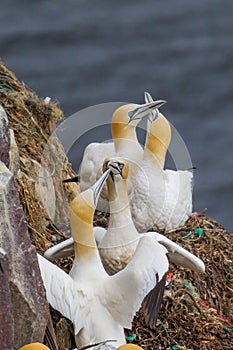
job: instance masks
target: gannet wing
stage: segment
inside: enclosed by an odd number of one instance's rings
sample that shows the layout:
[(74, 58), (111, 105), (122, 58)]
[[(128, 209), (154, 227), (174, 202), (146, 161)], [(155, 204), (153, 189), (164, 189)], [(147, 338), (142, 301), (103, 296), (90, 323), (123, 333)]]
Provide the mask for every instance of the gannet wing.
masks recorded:
[[(74, 255), (74, 242), (72, 237), (60, 243), (53, 246), (45, 251), (44, 256), (47, 259), (52, 261), (57, 259), (69, 257)], [(94, 227), (94, 231), (95, 239), (98, 247), (106, 232), (106, 229), (103, 228), (98, 226), (99, 227)]]
[[(184, 267), (190, 268), (196, 271), (204, 271), (204, 265), (202, 261), (198, 258), (164, 236), (156, 232), (152, 232), (148, 233), (144, 233), (144, 237), (149, 235), (154, 238), (167, 249), (168, 253), (167, 254), (170, 261), (183, 266)], [(148, 326), (152, 328), (155, 326), (162, 302), (163, 298), (164, 291), (166, 283), (166, 275), (161, 279), (161, 280), (149, 294), (145, 298), (142, 304), (142, 308), (144, 313), (145, 321)]]
[(66, 258), (66, 257), (74, 255), (74, 241), (72, 237), (71, 237), (60, 243), (53, 246), (45, 251), (44, 256), (47, 259), (52, 261), (55, 260), (62, 258)]
[(168, 257), (170, 261), (178, 265), (180, 265), (186, 268), (192, 269), (194, 271), (200, 272), (204, 272), (205, 270), (205, 266), (202, 260), (200, 259), (196, 256), (180, 246), (163, 235), (156, 232), (148, 232), (143, 235), (153, 237), (162, 245), (167, 249), (168, 253)]
[(83, 299), (81, 297), (77, 286), (70, 276), (57, 266), (52, 263), (43, 257), (41, 255), (37, 254), (40, 270), (42, 278), (46, 292), (46, 297), (49, 304), (63, 315), (72, 321), (75, 327), (75, 335), (79, 331), (82, 326), (81, 322), (78, 319), (84, 317), (85, 308), (82, 307), (82, 303)]
[(146, 325), (153, 329), (156, 324), (156, 323), (160, 309), (162, 304), (165, 287), (166, 285), (167, 273), (165, 273), (163, 277), (149, 293), (144, 299), (142, 305), (142, 309), (144, 314), (145, 320)]
[(165, 276), (168, 270), (167, 249), (158, 243), (157, 240), (149, 236), (147, 237), (142, 237), (132, 258), (128, 265), (124, 269), (113, 276), (110, 276), (107, 282), (103, 285), (104, 291), (101, 295), (106, 297), (102, 297), (102, 302), (113, 316), (117, 322), (121, 324), (125, 328), (131, 328), (131, 324), (133, 317), (138, 309), (139, 309), (144, 298)]

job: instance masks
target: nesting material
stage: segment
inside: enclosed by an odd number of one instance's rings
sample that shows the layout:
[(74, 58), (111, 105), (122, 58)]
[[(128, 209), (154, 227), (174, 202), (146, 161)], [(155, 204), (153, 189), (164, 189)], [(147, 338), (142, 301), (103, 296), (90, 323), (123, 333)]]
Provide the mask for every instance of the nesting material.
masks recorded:
[[(134, 342), (144, 349), (190, 349), (195, 350), (232, 349), (233, 340), (233, 237), (220, 225), (215, 221), (207, 217), (194, 214), (183, 227), (166, 233), (167, 237), (185, 248), (203, 260), (206, 266), (206, 272), (202, 274), (197, 273), (170, 265), (170, 283), (167, 287), (163, 303), (155, 329), (151, 330), (145, 324), (143, 315), (140, 310), (135, 317), (132, 330)], [(62, 119), (63, 115), (57, 104), (39, 98), (13, 75), (4, 65), (0, 63), (0, 102), (6, 111), (10, 126), (14, 132), (19, 152), (20, 162), (17, 174), (17, 184), (22, 205), (27, 219), (32, 241), (38, 252), (42, 253), (49, 247), (65, 239), (69, 232), (68, 217), (64, 203), (63, 190), (66, 197), (71, 197), (79, 190), (76, 184), (61, 185), (62, 180), (75, 175), (58, 141), (53, 137), (53, 142), (56, 146), (45, 155), (44, 151), (57, 121)], [(50, 177), (50, 183), (53, 187), (51, 197), (55, 196), (57, 204), (52, 219), (51, 211), (46, 209), (38, 194), (38, 169), (42, 166), (45, 170), (45, 175)], [(72, 327), (70, 322), (66, 322), (58, 313), (53, 311), (52, 314), (58, 339), (64, 339), (64, 328), (72, 339)], [(109, 217), (104, 217), (100, 211), (95, 214), (95, 225), (106, 227)], [(68, 272), (72, 264), (72, 258), (57, 261), (59, 266)], [(68, 339), (65, 344), (60, 342), (60, 347), (69, 348), (72, 342)], [(67, 218), (65, 222), (60, 220), (63, 216)]]
[(171, 264), (170, 271), (173, 275), (172, 280), (166, 291), (158, 322), (155, 329), (151, 330), (145, 327), (144, 320), (142, 313), (138, 312), (135, 318), (134, 323), (133, 330), (136, 334), (136, 341), (145, 349), (201, 349), (205, 350), (220, 349), (231, 349), (233, 340), (233, 237), (219, 224), (215, 221), (207, 217), (194, 214), (186, 223), (182, 228), (166, 233), (167, 237), (174, 241), (201, 258), (204, 262), (206, 267), (206, 272), (202, 274), (196, 273), (185, 269), (177, 268)]
[[(57, 139), (53, 134), (57, 122), (63, 118), (63, 114), (57, 103), (49, 102), (40, 98), (15, 77), (1, 62), (0, 65), (0, 103), (6, 112), (10, 127), (13, 130), (19, 155), (19, 159), (17, 173), (17, 185), (24, 211), (28, 220), (28, 224), (29, 230), (33, 244), (37, 247), (38, 251), (42, 252), (53, 244), (65, 238), (69, 233), (68, 203), (66, 189), (62, 184), (62, 180), (71, 177), (75, 175), (61, 145)], [(72, 184), (72, 191), (78, 193), (78, 187), (76, 184)]]

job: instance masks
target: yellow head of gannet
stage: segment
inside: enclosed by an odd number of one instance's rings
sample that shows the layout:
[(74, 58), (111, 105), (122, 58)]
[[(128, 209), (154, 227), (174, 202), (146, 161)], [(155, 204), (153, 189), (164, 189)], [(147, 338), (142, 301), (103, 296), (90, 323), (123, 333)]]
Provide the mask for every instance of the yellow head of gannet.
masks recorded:
[(43, 344), (39, 343), (33, 343), (25, 345), (18, 350), (51, 350), (48, 347)]
[(119, 144), (115, 142), (119, 139), (126, 139), (130, 140), (137, 141), (136, 133), (135, 128), (140, 120), (144, 118), (145, 116), (149, 115), (151, 111), (157, 109), (167, 102), (163, 100), (153, 101), (142, 105), (134, 104), (127, 104), (120, 107), (114, 111), (112, 118), (112, 136), (114, 140), (116, 147)]
[(162, 170), (164, 167), (167, 151), (171, 141), (171, 128), (169, 123), (167, 119), (160, 113), (158, 113), (158, 116), (151, 124), (147, 134), (145, 146), (145, 150), (146, 150), (150, 151), (153, 156), (158, 164), (159, 164)]
[[(101, 165), (106, 157), (116, 155), (125, 157), (128, 161), (132, 162), (132, 170), (139, 164), (143, 156), (143, 150), (138, 141), (135, 129), (140, 120), (154, 109), (158, 108), (166, 102), (162, 100), (150, 102), (142, 105), (134, 104), (127, 104), (120, 107), (114, 111), (112, 118), (112, 134), (113, 142), (107, 143), (92, 143), (86, 147), (80, 169), (80, 187), (82, 191), (86, 190), (88, 188), (97, 180), (101, 173)], [(102, 192), (98, 205), (98, 210), (108, 211), (107, 192), (106, 190)], [(134, 180), (134, 176), (135, 171), (132, 171), (128, 183), (128, 189), (131, 193)]]

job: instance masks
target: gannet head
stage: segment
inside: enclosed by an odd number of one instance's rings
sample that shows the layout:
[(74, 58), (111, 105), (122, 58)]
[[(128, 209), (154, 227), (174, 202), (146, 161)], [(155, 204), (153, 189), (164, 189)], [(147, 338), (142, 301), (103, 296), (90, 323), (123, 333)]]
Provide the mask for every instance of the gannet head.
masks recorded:
[(132, 138), (132, 135), (130, 135), (130, 131), (136, 127), (140, 120), (146, 116), (152, 111), (166, 103), (167, 102), (163, 100), (160, 100), (140, 105), (138, 104), (127, 104), (120, 107), (114, 111), (112, 118), (112, 135), (113, 139), (122, 138)]
[(159, 112), (157, 118), (151, 123), (148, 131), (145, 146), (145, 150), (149, 150), (161, 167), (162, 168), (164, 167), (166, 155), (169, 146), (171, 141), (171, 128), (170, 124), (166, 118)]
[(82, 221), (93, 224), (92, 223), (93, 217), (95, 209), (97, 205), (100, 194), (110, 172), (110, 169), (106, 169), (106, 170), (94, 185), (93, 185), (88, 189), (83, 192), (78, 194), (70, 203), (70, 208)]
[[(109, 176), (107, 180), (108, 193), (108, 197), (110, 208), (110, 213), (116, 212), (120, 212), (118, 211), (124, 210), (125, 206), (129, 205), (127, 181), (129, 170), (129, 166), (128, 162), (124, 159), (120, 157), (109, 157), (111, 158), (106, 158), (103, 164), (103, 172), (105, 169), (110, 170)], [(131, 187), (130, 190), (131, 192)]]
[(124, 158), (118, 157), (109, 157), (111, 158), (106, 158), (103, 165), (103, 171), (109, 170), (110, 172), (110, 176), (113, 182), (119, 178), (120, 179), (126, 180), (128, 177), (129, 167), (128, 163)]
[(28, 344), (20, 348), (19, 350), (51, 350), (48, 347), (43, 344), (39, 343), (30, 343), (32, 344)]
[(156, 110), (160, 107), (166, 103), (166, 101), (162, 100), (153, 101), (153, 100), (151, 101), (145, 101), (145, 104), (139, 105), (133, 111), (129, 111), (128, 114), (129, 119), (129, 123), (132, 123), (132, 121), (140, 119), (139, 120), (147, 116), (152, 112)]

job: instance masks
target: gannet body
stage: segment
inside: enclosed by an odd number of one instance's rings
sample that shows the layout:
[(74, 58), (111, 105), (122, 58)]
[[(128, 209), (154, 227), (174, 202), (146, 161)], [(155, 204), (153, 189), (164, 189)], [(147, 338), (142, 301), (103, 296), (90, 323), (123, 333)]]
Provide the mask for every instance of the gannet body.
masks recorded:
[[(143, 303), (143, 307), (146, 322), (151, 328), (155, 325), (162, 301), (163, 293), (166, 281), (166, 276), (168, 269), (168, 264), (167, 255), (170, 261), (191, 269), (195, 271), (199, 271), (203, 272), (205, 268), (203, 262), (198, 258), (186, 250), (162, 235), (156, 232), (151, 232), (143, 234), (139, 234), (134, 225), (131, 215), (126, 183), (128, 171), (128, 163), (124, 159), (117, 157), (107, 159), (104, 163), (104, 170), (111, 169), (110, 175), (107, 180), (109, 194), (110, 208), (110, 216), (109, 225), (103, 238), (99, 243), (99, 250), (102, 262), (107, 272), (111, 275), (116, 273), (121, 270), (125, 271), (129, 269), (142, 240), (152, 238), (154, 250), (152, 254), (158, 269), (159, 273), (156, 279), (155, 287), (152, 293)], [(63, 242), (63, 247), (60, 245), (55, 246), (60, 254), (65, 253), (70, 249), (74, 248), (70, 239), (69, 242), (69, 249), (62, 251), (67, 241)], [(165, 258), (167, 263), (161, 266), (162, 270), (159, 269), (160, 264)], [(145, 253), (144, 260), (149, 263), (148, 257)], [(51, 260), (54, 257), (50, 255)], [(143, 258), (141, 261), (143, 265)]]
[[(164, 170), (164, 166), (166, 155), (171, 139), (171, 128), (169, 122), (159, 111), (155, 119), (148, 123), (149, 127), (148, 129), (144, 152), (143, 159), (135, 180), (135, 187), (134, 196), (131, 201), (131, 206), (132, 216), (136, 227), (139, 232), (144, 232), (153, 229), (168, 231), (183, 225), (192, 212), (192, 172), (187, 170)], [(153, 101), (150, 95), (146, 92), (146, 101)]]
[[(88, 189), (100, 176), (102, 172), (101, 167), (105, 158), (109, 156), (120, 155), (127, 159), (130, 164), (130, 170), (128, 184), (128, 191), (129, 195), (132, 193), (135, 174), (142, 159), (143, 155), (143, 150), (138, 141), (135, 129), (140, 120), (154, 109), (156, 109), (163, 105), (166, 101), (158, 100), (143, 105), (129, 104), (124, 105), (115, 110), (112, 117), (112, 133), (113, 143), (92, 143), (86, 147), (80, 169), (80, 185), (81, 191)], [(97, 209), (103, 211), (108, 211), (107, 191), (106, 187), (102, 192), (101, 196), (99, 200)]]
[[(168, 267), (168, 261), (166, 255), (167, 250), (152, 237), (142, 237), (132, 258), (126, 268), (113, 276), (109, 276), (104, 269), (99, 255), (94, 236), (92, 223), (97, 197), (109, 171), (108, 169), (91, 188), (78, 195), (70, 204), (70, 213), (71, 229), (74, 242), (75, 257), (72, 269), (69, 275), (42, 256), (38, 255), (39, 266), (46, 291), (47, 300), (53, 307), (73, 322), (75, 330), (75, 336), (77, 347), (81, 347), (110, 339), (116, 340), (113, 345), (119, 346), (125, 343), (124, 328), (131, 328), (131, 323), (134, 315), (139, 308), (145, 296), (162, 278)], [(158, 256), (154, 255), (155, 250)]]

